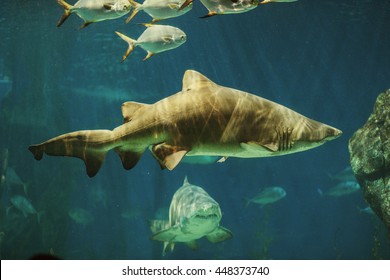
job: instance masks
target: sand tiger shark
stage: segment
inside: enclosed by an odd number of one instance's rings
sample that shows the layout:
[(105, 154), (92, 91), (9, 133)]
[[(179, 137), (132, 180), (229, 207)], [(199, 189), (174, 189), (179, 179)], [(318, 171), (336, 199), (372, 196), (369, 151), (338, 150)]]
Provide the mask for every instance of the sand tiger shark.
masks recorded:
[(222, 217), (222, 213), (219, 205), (203, 188), (190, 184), (186, 176), (183, 184), (175, 193), (172, 199), (169, 210), (169, 221), (163, 220), (151, 220), (151, 229), (154, 234), (150, 239), (164, 242), (163, 256), (167, 251), (169, 246), (172, 252), (173, 251), (175, 243), (180, 242), (186, 243), (191, 248), (196, 249), (196, 240), (205, 237), (212, 243), (222, 242), (233, 237), (232, 233), (227, 229), (219, 225), (220, 221)]
[(31, 145), (29, 149), (37, 160), (41, 160), (44, 155), (77, 157), (84, 161), (87, 173), (90, 177), (94, 176), (99, 170), (108, 151), (113, 150), (118, 154), (122, 161), (123, 167), (128, 170), (135, 166), (146, 149), (149, 149), (162, 168), (174, 169), (185, 156), (217, 156), (222, 158), (235, 157), (246, 158), (279, 156), (307, 150), (318, 146), (341, 135), (341, 131), (328, 125), (310, 119), (294, 111), (276, 103), (252, 94), (238, 90), (218, 85), (201, 74), (192, 70), (187, 70), (184, 75), (182, 91), (151, 104), (145, 104), (134, 102), (125, 102), (122, 106), (122, 114), (124, 118), (124, 123), (113, 130), (84, 130), (64, 134), (37, 145)]

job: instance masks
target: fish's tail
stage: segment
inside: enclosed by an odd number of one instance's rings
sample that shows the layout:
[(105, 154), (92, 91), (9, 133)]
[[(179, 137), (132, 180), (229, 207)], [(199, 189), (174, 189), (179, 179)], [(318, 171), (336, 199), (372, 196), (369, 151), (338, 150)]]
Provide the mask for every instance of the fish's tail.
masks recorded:
[(141, 9), (142, 5), (138, 3), (133, 0), (128, 0), (130, 4), (133, 8), (133, 12), (130, 15), (126, 20), (125, 22), (126, 24), (130, 22), (134, 17)]
[(57, 3), (64, 8), (64, 13), (60, 19), (57, 24), (57, 27), (60, 27), (67, 19), (71, 14), (72, 13), (71, 10), (73, 7), (73, 6), (67, 3), (63, 0), (57, 0)]
[(105, 158), (106, 154), (112, 147), (112, 131), (108, 130), (87, 130), (83, 131), (78, 131), (65, 134), (59, 136), (37, 145), (32, 145), (28, 148), (36, 160), (41, 160), (44, 153), (53, 156), (61, 156), (76, 157), (82, 159), (85, 164), (87, 173), (89, 177), (95, 176), (99, 170)]
[(122, 61), (123, 62), (130, 54), (134, 49), (135, 45), (137, 41), (119, 32), (115, 31), (116, 34), (125, 41), (129, 44), (129, 46), (127, 50), (123, 56)]

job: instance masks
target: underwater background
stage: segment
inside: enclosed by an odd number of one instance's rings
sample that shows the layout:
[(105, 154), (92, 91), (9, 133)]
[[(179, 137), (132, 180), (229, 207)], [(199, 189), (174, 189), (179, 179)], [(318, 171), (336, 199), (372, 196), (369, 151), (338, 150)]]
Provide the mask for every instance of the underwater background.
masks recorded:
[[(385, 227), (375, 215), (361, 212), (367, 205), (361, 191), (338, 197), (320, 195), (318, 189), (325, 190), (336, 185), (331, 176), (349, 166), (348, 140), (366, 121), (380, 92), (390, 88), (390, 1), (382, 0), (315, 1), (303, 0), (292, 3), (271, 3), (242, 14), (217, 16), (199, 19), (208, 12), (199, 1), (195, 0), (192, 11), (182, 16), (160, 22), (181, 28), (187, 35), (187, 42), (179, 48), (156, 55), (146, 61), (142, 61), (147, 52), (137, 47), (125, 62), (119, 63), (128, 45), (113, 32), (120, 31), (136, 39), (146, 27), (135, 23), (150, 22), (151, 18), (141, 11), (131, 23), (124, 24), (125, 18), (95, 23), (79, 31), (82, 20), (73, 14), (59, 29), (56, 25), (64, 10), (53, 0), (18, 0), (3, 2), (0, 19), (0, 162), (8, 162), (1, 185), (0, 224), (0, 259), (26, 259), (38, 253), (53, 254), (64, 259), (390, 259), (390, 248)], [(313, 150), (280, 157), (251, 159), (228, 158), (224, 163), (202, 164), (181, 163), (172, 171), (162, 170), (148, 151), (134, 169), (125, 172), (117, 155), (110, 151), (97, 177), (88, 178), (82, 160), (59, 157), (46, 157), (38, 163), (28, 150), (28, 146), (70, 131), (89, 129), (112, 129), (122, 124), (121, 104), (126, 101), (153, 103), (181, 90), (183, 73), (188, 69), (197, 70), (218, 84), (250, 92), (288, 107), (308, 117), (341, 129), (344, 133), (341, 137)], [(218, 244), (209, 243), (205, 238), (198, 241), (198, 249), (194, 251), (182, 244), (177, 244), (174, 251), (162, 257), (162, 243), (150, 240), (149, 219), (166, 217), (172, 196), (183, 183), (185, 175), (192, 184), (203, 187), (220, 205), (223, 214), (221, 225), (233, 231), (233, 238)], [(244, 199), (254, 197), (262, 188), (281, 185), (287, 193), (286, 197), (270, 205), (246, 204)], [(16, 195), (27, 197), (39, 214), (25, 216), (11, 205), (10, 198)]]

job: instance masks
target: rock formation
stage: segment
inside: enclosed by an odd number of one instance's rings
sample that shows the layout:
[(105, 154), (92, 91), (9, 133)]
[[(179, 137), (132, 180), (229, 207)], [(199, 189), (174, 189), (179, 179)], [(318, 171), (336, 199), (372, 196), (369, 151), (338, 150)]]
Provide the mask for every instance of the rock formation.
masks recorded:
[(389, 233), (388, 236), (390, 240), (390, 89), (378, 96), (372, 113), (364, 126), (356, 131), (349, 141), (350, 162), (354, 173), (362, 188), (366, 200), (377, 215), (386, 225)]

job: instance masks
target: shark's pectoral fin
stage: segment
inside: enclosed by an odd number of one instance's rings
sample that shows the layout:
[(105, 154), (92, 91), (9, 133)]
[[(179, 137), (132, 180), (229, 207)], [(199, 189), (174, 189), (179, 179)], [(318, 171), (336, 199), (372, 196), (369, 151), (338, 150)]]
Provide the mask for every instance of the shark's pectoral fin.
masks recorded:
[(197, 250), (198, 248), (197, 242), (194, 240), (190, 241), (185, 243), (187, 247), (188, 247), (193, 250)]
[(264, 150), (265, 149), (272, 152), (277, 152), (278, 150), (278, 145), (274, 143), (260, 143), (252, 141), (248, 141), (250, 142), (244, 142), (240, 143), (240, 146), (247, 151), (251, 152), (249, 151), (257, 152), (262, 149)]
[(119, 149), (115, 149), (116, 153), (118, 154), (121, 159), (123, 167), (127, 170), (129, 170), (133, 168), (138, 162), (142, 155), (142, 153), (129, 151), (122, 151)]
[(171, 252), (174, 250), (175, 244), (176, 243), (170, 242), (164, 242), (163, 250), (162, 252), (162, 256), (166, 256), (164, 255), (168, 252), (168, 248), (170, 248)]
[(170, 170), (172, 170), (176, 167), (186, 154), (188, 151), (188, 149), (183, 147), (173, 146), (170, 145), (165, 143), (160, 143), (162, 144), (158, 144), (151, 147), (151, 151), (153, 155), (158, 161), (159, 162), (162, 169), (167, 168)]
[(180, 234), (180, 229), (176, 226), (166, 229), (162, 230), (152, 235), (151, 239), (157, 241), (172, 242), (177, 235)]
[(229, 230), (221, 226), (218, 226), (215, 230), (206, 236), (209, 241), (213, 243), (216, 243), (224, 241), (233, 237), (232, 232)]

